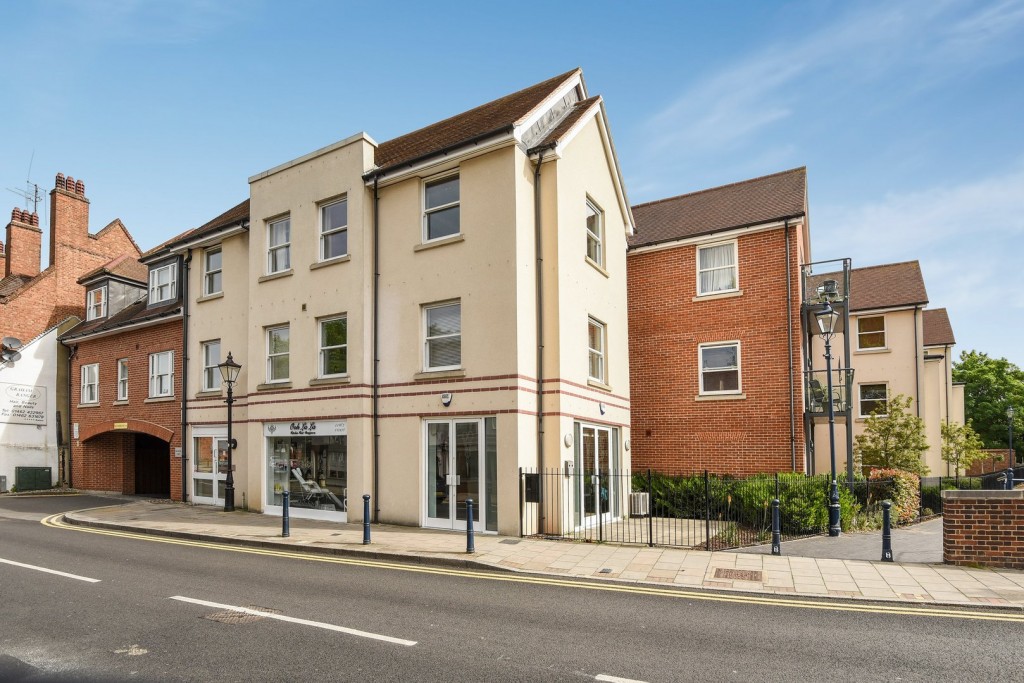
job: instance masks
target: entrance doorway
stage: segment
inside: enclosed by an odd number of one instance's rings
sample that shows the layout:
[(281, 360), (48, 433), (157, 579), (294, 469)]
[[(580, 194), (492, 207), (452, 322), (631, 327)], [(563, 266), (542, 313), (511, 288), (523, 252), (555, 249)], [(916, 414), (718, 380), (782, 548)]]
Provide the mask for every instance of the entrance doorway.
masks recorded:
[(425, 526), (444, 529), (465, 530), (467, 523), (467, 500), (472, 499), (474, 528), (481, 530), (496, 530), (496, 446), (494, 418), (478, 419), (430, 420), (425, 422)]
[(146, 434), (138, 433), (135, 437), (134, 449), (135, 453), (135, 495), (150, 495), (164, 497), (170, 497), (170, 461), (169, 444), (161, 439)]
[(197, 427), (193, 432), (193, 452), (191, 477), (193, 503), (223, 506), (224, 500), (227, 474), (228, 446), (225, 428), (223, 434), (218, 430), (204, 434)]
[(620, 470), (617, 446), (617, 429), (605, 426), (576, 423), (576, 478), (578, 489), (576, 493), (576, 525), (585, 527), (607, 522), (613, 517), (620, 516), (619, 492), (620, 484), (618, 474)]

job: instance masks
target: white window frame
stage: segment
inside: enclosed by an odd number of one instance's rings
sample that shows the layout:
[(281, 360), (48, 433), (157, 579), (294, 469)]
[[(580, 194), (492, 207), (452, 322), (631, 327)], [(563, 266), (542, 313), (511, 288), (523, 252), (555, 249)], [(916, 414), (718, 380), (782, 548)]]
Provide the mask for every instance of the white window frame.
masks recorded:
[[(698, 345), (698, 353), (697, 364), (699, 387), (699, 394), (703, 396), (726, 395), (737, 395), (742, 393), (742, 346), (740, 340), (730, 340), (726, 341), (702, 343)], [(737, 364), (736, 363), (737, 380), (737, 389), (714, 391), (705, 390), (704, 383), (704, 379), (703, 352), (707, 349), (729, 347), (736, 346)], [(729, 368), (723, 368), (715, 371), (722, 371), (729, 370)]]
[[(421, 195), (422, 221), (422, 239), (424, 243), (453, 238), (462, 234), (461, 215), (461, 176), (460, 169), (432, 177), (423, 181)], [(459, 207), (459, 230), (455, 233), (434, 238), (429, 238), (429, 215), (453, 207)], [(435, 207), (427, 208), (427, 190), (429, 186), (448, 181), (454, 178), (459, 180), (459, 196), (456, 201)]]
[[(175, 300), (177, 293), (177, 283), (176, 281), (177, 269), (175, 261), (162, 266), (150, 269), (149, 276), (149, 305), (161, 302)], [(160, 274), (164, 272), (168, 272), (168, 282), (164, 285), (160, 284)], [(167, 291), (167, 296), (160, 298), (160, 290), (166, 286)]]
[[(149, 354), (149, 398), (157, 398), (174, 396), (174, 350), (156, 352)], [(167, 358), (167, 373), (160, 373), (160, 359), (165, 357)], [(161, 378), (166, 377), (166, 390), (160, 391)]]
[[(728, 240), (696, 245), (695, 261), (696, 285), (697, 296), (711, 296), (730, 293), (739, 291), (739, 286), (738, 240)], [(732, 267), (734, 275), (734, 286), (729, 289), (717, 290), (705, 292), (701, 290), (701, 273), (706, 271), (724, 269), (724, 267), (707, 269), (703, 272), (700, 266), (700, 256), (702, 250), (707, 249), (724, 246), (731, 245), (733, 254), (733, 262)]]
[[(206, 296), (223, 293), (223, 252), (222, 247), (218, 246), (209, 248), (204, 251), (203, 262), (203, 295)], [(221, 266), (215, 269), (210, 268), (210, 256), (214, 254), (219, 254), (221, 258)], [(220, 275), (220, 288), (215, 290), (210, 287), (210, 280), (212, 275)]]
[(94, 405), (99, 403), (99, 363), (87, 364), (81, 366), (81, 388), (80, 403), (84, 405)]
[[(588, 352), (587, 367), (588, 378), (603, 384), (607, 384), (607, 326), (599, 320), (588, 315), (587, 342)], [(590, 346), (590, 330), (592, 326), (598, 328), (601, 348), (597, 349)], [(591, 359), (596, 356), (599, 361), (599, 376), (591, 375)]]
[[(265, 344), (267, 361), (266, 370), (266, 383), (270, 384), (275, 383), (286, 383), (290, 381), (290, 371), (291, 367), (290, 358), (290, 325), (284, 324), (265, 328)], [(288, 333), (288, 347), (287, 352), (272, 354), (270, 341), (272, 333), (280, 331), (285, 329)], [(288, 376), (281, 378), (274, 378), (272, 369), (273, 367), (273, 359), (282, 356), (288, 356)]]
[[(266, 239), (267, 249), (267, 274), (272, 274), (286, 272), (292, 268), (292, 261), (290, 252), (291, 240), (290, 215), (267, 221)], [(271, 242), (271, 236), (275, 227), (283, 223), (288, 223), (288, 240), (274, 246)], [(279, 250), (286, 250), (288, 255), (288, 267), (277, 270), (273, 270), (273, 260), (274, 252)]]
[(885, 386), (885, 396), (886, 412), (879, 414), (879, 417), (886, 417), (888, 414), (888, 403), (891, 397), (888, 382), (864, 382), (857, 385), (857, 409), (858, 417), (863, 418), (867, 418), (871, 416), (871, 412), (865, 413), (862, 410), (863, 400), (862, 395), (864, 386)]
[[(107, 313), (107, 286), (103, 285), (87, 291), (87, 307), (86, 305), (87, 320), (92, 320), (106, 317)], [(94, 301), (96, 293), (100, 293), (98, 302)]]
[[(348, 229), (348, 222), (347, 217), (348, 213), (347, 200), (347, 196), (333, 200), (327, 201), (319, 205), (320, 227), (320, 261), (322, 262), (345, 257), (349, 254), (348, 243), (346, 237), (346, 248), (344, 253), (331, 256), (326, 256), (327, 237), (343, 232), (347, 233)], [(325, 210), (338, 204), (346, 204), (346, 221), (344, 225), (326, 230), (324, 219)]]
[[(462, 320), (461, 300), (451, 300), (422, 306), (422, 337), (424, 341), (423, 346), (423, 367), (425, 372), (430, 372), (462, 369), (462, 335), (463, 331)], [(459, 308), (459, 328), (457, 333), (429, 337), (428, 311), (453, 305)], [(460, 346), (459, 363), (454, 365), (440, 366), (430, 366), (430, 349), (432, 341), (444, 339), (449, 339), (458, 337)]]
[[(202, 365), (202, 391), (217, 391), (221, 389), (222, 383), (221, 375), (218, 366), (221, 362), (220, 357), (221, 339), (215, 339), (201, 343)], [(216, 358), (212, 359), (209, 358), (209, 350), (216, 344), (217, 351)], [(210, 360), (214, 361), (211, 366)], [(212, 376), (213, 382), (209, 381)]]
[[(883, 314), (879, 315), (875, 315), (857, 316), (857, 351), (883, 351), (888, 349), (887, 343), (888, 339), (887, 333), (887, 329), (885, 321), (886, 316)], [(881, 332), (883, 336), (883, 345), (878, 347), (861, 347), (861, 335), (864, 334), (878, 334), (878, 331), (871, 331), (863, 333), (860, 328), (861, 321), (877, 318), (882, 319), (883, 323)]]
[[(347, 360), (348, 362), (347, 345), (347, 315), (344, 314), (320, 319), (318, 322), (318, 377), (322, 378), (343, 377), (348, 376)], [(346, 329), (346, 343), (341, 345), (329, 346), (324, 346), (323, 333), (323, 328), (326, 323), (340, 321), (344, 321)], [(345, 357), (345, 364), (346, 368), (345, 372), (339, 373), (326, 373), (326, 352), (336, 349), (343, 349)]]
[[(588, 260), (599, 266), (604, 267), (605, 259), (604, 241), (605, 227), (604, 213), (598, 204), (589, 197), (586, 198), (586, 208), (593, 211), (597, 218), (597, 233), (592, 232), (586, 222), (586, 214), (584, 223), (587, 240), (587, 248), (585, 254)], [(591, 258), (589, 254), (589, 248), (591, 239), (596, 243), (597, 259)]]
[(117, 361), (117, 401), (128, 401), (128, 359), (124, 358)]

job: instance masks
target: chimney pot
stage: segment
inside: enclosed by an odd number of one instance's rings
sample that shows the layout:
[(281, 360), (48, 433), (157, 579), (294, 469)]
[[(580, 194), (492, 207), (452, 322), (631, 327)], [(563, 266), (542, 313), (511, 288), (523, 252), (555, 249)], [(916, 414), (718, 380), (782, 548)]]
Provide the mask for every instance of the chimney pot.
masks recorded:
[(74, 192), (75, 186), (75, 181), (72, 176), (67, 176), (66, 181), (66, 185), (65, 189), (70, 192)]
[(80, 179), (75, 182), (75, 190), (76, 194), (83, 195), (84, 197), (85, 187), (84, 182)]
[(29, 221), (28, 212), (24, 210), (23, 210), (19, 212), (19, 218), (20, 222), (26, 223)]
[(12, 223), (14, 221), (19, 220), (20, 216), (20, 209), (16, 207), (12, 209), (11, 218)]
[(60, 189), (65, 189), (65, 177), (63, 173), (57, 172), (56, 177), (55, 186)]
[(31, 215), (31, 225), (34, 226), (38, 226), (39, 224), (39, 217), (37, 213), (35, 212), (34, 211)]

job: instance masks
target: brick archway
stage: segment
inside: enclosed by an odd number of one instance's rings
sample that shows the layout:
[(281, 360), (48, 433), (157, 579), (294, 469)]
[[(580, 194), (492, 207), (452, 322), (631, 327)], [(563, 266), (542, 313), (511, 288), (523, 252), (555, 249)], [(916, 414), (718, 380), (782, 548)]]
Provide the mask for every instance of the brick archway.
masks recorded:
[(170, 443), (174, 434), (173, 430), (154, 423), (142, 420), (128, 419), (120, 422), (108, 421), (99, 423), (82, 429), (79, 440), (85, 442), (106, 432), (125, 433), (143, 433)]

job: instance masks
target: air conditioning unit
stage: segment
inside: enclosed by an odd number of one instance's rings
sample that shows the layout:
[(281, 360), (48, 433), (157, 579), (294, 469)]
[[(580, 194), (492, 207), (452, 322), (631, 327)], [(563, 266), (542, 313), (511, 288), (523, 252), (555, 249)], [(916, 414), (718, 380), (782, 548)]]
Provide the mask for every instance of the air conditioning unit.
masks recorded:
[(649, 494), (646, 492), (634, 492), (629, 494), (630, 506), (630, 515), (634, 517), (650, 516)]

